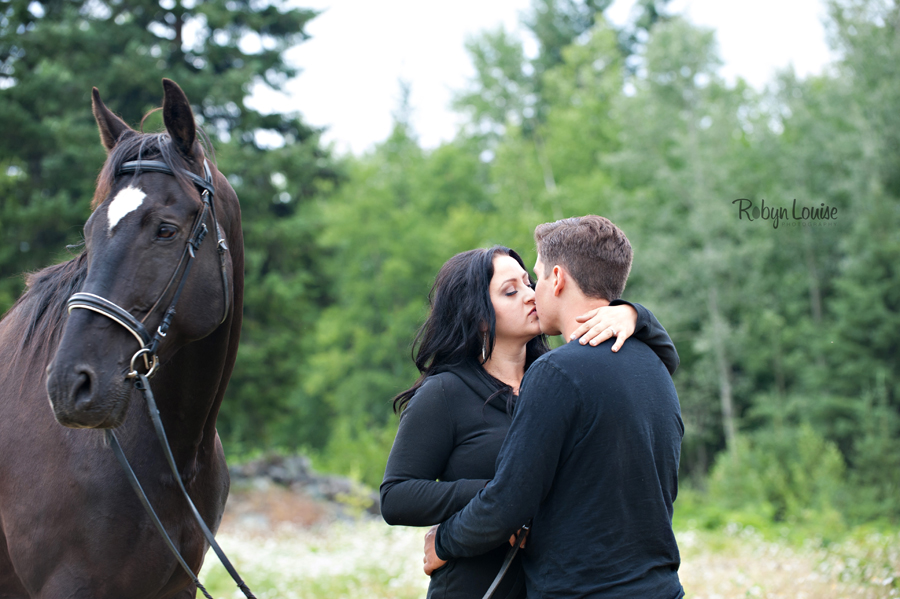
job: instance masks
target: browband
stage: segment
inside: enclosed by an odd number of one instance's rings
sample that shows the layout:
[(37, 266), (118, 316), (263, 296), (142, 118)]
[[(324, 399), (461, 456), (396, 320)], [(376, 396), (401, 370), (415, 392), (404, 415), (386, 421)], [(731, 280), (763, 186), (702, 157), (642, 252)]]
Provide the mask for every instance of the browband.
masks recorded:
[[(132, 161), (124, 162), (117, 171), (117, 175), (122, 174), (141, 172), (152, 172), (171, 175), (175, 174), (171, 167), (164, 162), (155, 160), (138, 160)], [(181, 170), (197, 186), (205, 190), (212, 196), (216, 193), (212, 183), (212, 177), (206, 160), (203, 161), (205, 178), (199, 176), (187, 170)]]

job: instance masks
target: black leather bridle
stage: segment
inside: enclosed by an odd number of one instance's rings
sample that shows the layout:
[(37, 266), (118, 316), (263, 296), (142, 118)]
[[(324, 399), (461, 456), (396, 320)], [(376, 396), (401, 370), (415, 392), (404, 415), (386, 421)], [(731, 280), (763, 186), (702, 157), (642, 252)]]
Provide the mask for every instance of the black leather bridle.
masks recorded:
[[(218, 252), (223, 286), (224, 307), (220, 325), (228, 316), (231, 298), (228, 279), (226, 255), (228, 248), (215, 214), (215, 191), (208, 163), (204, 160), (204, 178), (189, 171), (182, 171), (197, 187), (201, 194), (202, 208), (194, 222), (183, 253), (165, 288), (142, 320), (138, 320), (126, 310), (111, 301), (96, 294), (81, 292), (73, 294), (67, 303), (69, 313), (76, 308), (90, 310), (108, 317), (127, 329), (138, 341), (140, 348), (132, 357), (127, 377), (132, 379), (138, 376), (136, 362), (139, 357), (143, 357), (147, 378), (152, 377), (159, 365), (157, 351), (168, 330), (175, 313), (175, 308), (186, 282), (197, 251), (209, 230), (205, 222), (208, 214), (216, 231)], [(132, 173), (151, 172), (176, 175), (166, 162), (151, 160), (137, 160), (123, 163), (117, 171), (117, 175)], [(144, 323), (167, 295), (178, 275), (181, 270), (181, 278), (167, 310), (155, 333), (151, 336)]]
[[(204, 160), (204, 178), (186, 170), (180, 171), (197, 186), (203, 205), (194, 222), (180, 260), (162, 293), (140, 322), (129, 312), (111, 301), (96, 294), (81, 292), (73, 294), (67, 303), (69, 313), (76, 308), (89, 310), (108, 317), (128, 330), (138, 341), (140, 348), (132, 357), (126, 378), (133, 380), (135, 388), (143, 395), (156, 433), (171, 471), (207, 541), (237, 585), (248, 599), (256, 599), (223, 552), (186, 491), (171, 451), (149, 382), (159, 367), (158, 350), (170, 327), (178, 300), (183, 290), (198, 250), (209, 230), (205, 222), (209, 214), (216, 233), (224, 296), (224, 309), (219, 325), (227, 319), (231, 305), (231, 297), (228, 279), (226, 254), (228, 248), (215, 214), (215, 191), (208, 163)], [(208, 599), (212, 598), (178, 551), (152, 507), (144, 491), (135, 475), (113, 430), (105, 429), (105, 436), (136, 494), (170, 550), (196, 586)], [(151, 172), (175, 176), (175, 172), (166, 162), (151, 160), (137, 160), (123, 163), (116, 174)], [(155, 333), (151, 336), (144, 323), (166, 296), (177, 278), (180, 270), (181, 276), (168, 307)], [(147, 372), (138, 372), (136, 362), (142, 357)]]

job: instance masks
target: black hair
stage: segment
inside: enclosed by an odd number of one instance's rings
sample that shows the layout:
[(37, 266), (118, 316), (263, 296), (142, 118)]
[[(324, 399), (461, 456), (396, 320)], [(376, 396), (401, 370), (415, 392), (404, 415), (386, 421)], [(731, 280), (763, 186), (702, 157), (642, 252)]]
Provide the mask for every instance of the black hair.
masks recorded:
[[(429, 293), (430, 314), (418, 331), (413, 343), (412, 356), (420, 375), (413, 386), (397, 395), (393, 400), (394, 412), (400, 413), (427, 377), (451, 366), (475, 359), (478, 365), (490, 358), (495, 342), (496, 317), (490, 295), (490, 283), (494, 273), (493, 260), (497, 254), (511, 256), (527, 272), (524, 262), (514, 250), (498, 245), (490, 248), (471, 250), (455, 255), (442, 266)], [(545, 335), (538, 335), (526, 344), (526, 369), (540, 356), (550, 350)], [(507, 391), (511, 400), (512, 388), (495, 379), (502, 392)], [(529, 274), (529, 281), (533, 288), (534, 283)]]

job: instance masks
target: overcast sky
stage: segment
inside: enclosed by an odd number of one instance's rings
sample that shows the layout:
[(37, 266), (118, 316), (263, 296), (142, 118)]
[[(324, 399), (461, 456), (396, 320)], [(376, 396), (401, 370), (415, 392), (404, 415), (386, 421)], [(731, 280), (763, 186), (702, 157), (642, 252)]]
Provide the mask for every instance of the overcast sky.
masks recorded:
[[(467, 36), (503, 25), (509, 30), (521, 31), (519, 16), (529, 8), (531, 0), (297, 0), (297, 4), (323, 11), (307, 28), (313, 38), (289, 52), (287, 58), (303, 72), (287, 86), (287, 96), (257, 95), (251, 103), (264, 111), (299, 111), (311, 125), (328, 127), (325, 143), (333, 143), (338, 152), (360, 154), (386, 138), (390, 131), (392, 114), (399, 102), (399, 80), (410, 82), (414, 129), (423, 145), (430, 148), (455, 136), (459, 118), (448, 108), (453, 92), (462, 89), (474, 72), (463, 45)], [(823, 22), (825, 8), (819, 0), (672, 0), (671, 11), (686, 15), (692, 22), (715, 29), (724, 68), (722, 74), (731, 82), (738, 75), (761, 90), (777, 70), (792, 65), (799, 75), (819, 73), (832, 57), (825, 41)], [(634, 0), (616, 0), (607, 15), (615, 23), (626, 21)]]

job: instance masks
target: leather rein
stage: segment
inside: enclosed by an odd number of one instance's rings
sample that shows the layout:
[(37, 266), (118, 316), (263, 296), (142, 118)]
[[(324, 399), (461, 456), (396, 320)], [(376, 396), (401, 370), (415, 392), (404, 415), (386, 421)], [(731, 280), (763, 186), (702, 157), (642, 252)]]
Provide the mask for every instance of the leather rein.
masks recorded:
[[(133, 380), (135, 388), (140, 391), (146, 402), (151, 420), (169, 466), (176, 481), (208, 543), (247, 599), (256, 599), (223, 552), (187, 492), (173, 457), (149, 382), (159, 367), (158, 350), (170, 327), (178, 300), (183, 290), (198, 250), (209, 230), (205, 222), (209, 216), (215, 229), (224, 296), (224, 309), (219, 325), (227, 319), (231, 305), (231, 295), (227, 272), (227, 245), (215, 214), (215, 191), (208, 163), (203, 159), (204, 178), (189, 171), (181, 171), (197, 186), (202, 202), (202, 208), (195, 220), (180, 260), (162, 293), (140, 322), (128, 311), (111, 301), (96, 294), (80, 292), (72, 295), (67, 302), (68, 313), (77, 308), (92, 311), (107, 317), (127, 329), (137, 340), (140, 348), (132, 357), (126, 378)], [(105, 429), (105, 435), (130, 484), (168, 547), (194, 584), (208, 599), (212, 598), (178, 551), (152, 507), (125, 455), (113, 429)], [(166, 162), (152, 160), (137, 160), (123, 163), (116, 175), (147, 172), (176, 175)], [(164, 299), (175, 282), (180, 270), (181, 276), (168, 307), (155, 333), (151, 336), (144, 323)], [(139, 359), (142, 359), (146, 372), (138, 373)]]

